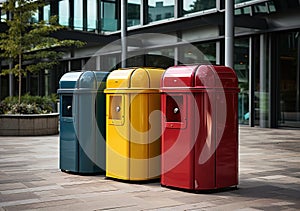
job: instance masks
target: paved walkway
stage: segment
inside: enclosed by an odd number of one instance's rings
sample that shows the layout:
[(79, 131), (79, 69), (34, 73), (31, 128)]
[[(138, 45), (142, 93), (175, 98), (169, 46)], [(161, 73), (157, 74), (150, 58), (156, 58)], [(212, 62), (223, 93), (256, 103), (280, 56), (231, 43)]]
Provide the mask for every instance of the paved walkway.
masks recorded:
[(300, 130), (267, 129), (240, 127), (240, 182), (238, 190), (234, 190), (212, 193), (205, 193), (197, 194), (162, 188), (159, 183), (141, 184), (131, 184), (108, 180), (103, 176), (81, 176), (64, 173), (58, 169), (58, 136), (24, 137), (0, 137), (0, 210), (73, 210), (196, 210), (296, 210), (300, 210)]

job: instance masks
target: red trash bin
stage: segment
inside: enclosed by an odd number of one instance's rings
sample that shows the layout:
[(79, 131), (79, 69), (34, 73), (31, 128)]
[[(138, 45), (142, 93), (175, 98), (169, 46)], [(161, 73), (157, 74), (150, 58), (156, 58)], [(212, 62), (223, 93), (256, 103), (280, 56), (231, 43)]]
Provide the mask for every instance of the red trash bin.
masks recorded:
[(188, 66), (177, 66), (168, 68), (163, 75), (161, 83), (162, 125), (162, 166), (161, 185), (192, 190), (208, 190), (229, 187), (238, 185), (238, 94), (239, 90), (237, 77), (234, 71), (230, 68), (222, 66), (204, 65), (192, 65)]

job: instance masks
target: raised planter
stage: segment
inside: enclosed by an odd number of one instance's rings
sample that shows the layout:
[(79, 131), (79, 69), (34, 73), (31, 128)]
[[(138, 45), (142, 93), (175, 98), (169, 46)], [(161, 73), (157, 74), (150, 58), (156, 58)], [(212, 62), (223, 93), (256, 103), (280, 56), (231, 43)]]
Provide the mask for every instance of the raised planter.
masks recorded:
[(10, 115), (0, 115), (0, 136), (25, 136), (46, 135), (50, 135), (57, 134), (58, 132), (58, 122), (59, 114), (57, 113), (52, 113), (50, 114), (28, 114), (20, 115), (16, 114)]

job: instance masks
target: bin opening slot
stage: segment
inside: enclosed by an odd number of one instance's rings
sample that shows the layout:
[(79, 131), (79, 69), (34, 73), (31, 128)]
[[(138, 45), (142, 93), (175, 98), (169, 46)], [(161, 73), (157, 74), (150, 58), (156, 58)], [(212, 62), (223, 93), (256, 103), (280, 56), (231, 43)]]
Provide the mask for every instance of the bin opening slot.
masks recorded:
[(62, 116), (65, 117), (72, 117), (72, 104), (73, 98), (70, 94), (70, 96), (66, 95), (63, 95), (62, 98)]
[(122, 96), (110, 96), (110, 103), (111, 103), (109, 111), (109, 119), (120, 120), (122, 119)]
[(167, 105), (166, 112), (166, 118), (167, 122), (180, 122), (184, 121), (182, 119), (183, 106), (184, 100), (182, 94), (180, 97), (179, 95), (173, 96), (168, 95), (166, 101), (166, 107)]

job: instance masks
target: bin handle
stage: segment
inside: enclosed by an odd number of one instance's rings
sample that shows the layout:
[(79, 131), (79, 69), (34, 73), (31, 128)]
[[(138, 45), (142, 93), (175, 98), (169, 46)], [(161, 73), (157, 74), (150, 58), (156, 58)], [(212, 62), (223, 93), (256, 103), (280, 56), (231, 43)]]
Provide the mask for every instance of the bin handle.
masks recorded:
[(176, 107), (176, 109), (175, 107), (173, 111), (175, 115), (176, 114), (179, 112), (179, 108)]
[(121, 111), (121, 107), (119, 106), (118, 105), (115, 109), (116, 112), (120, 112)]

